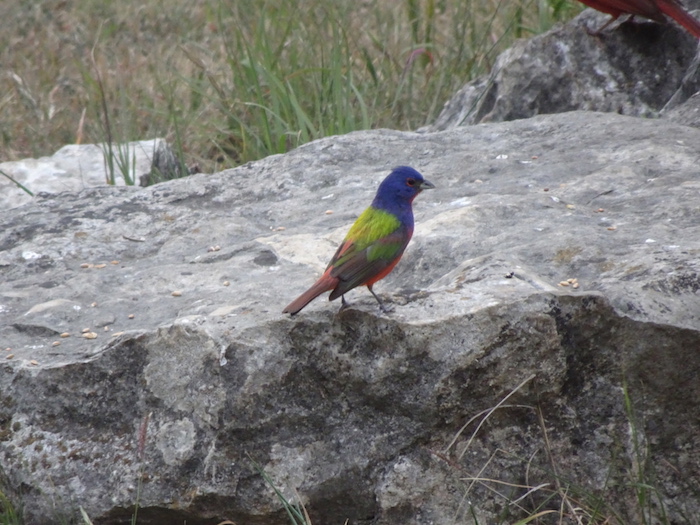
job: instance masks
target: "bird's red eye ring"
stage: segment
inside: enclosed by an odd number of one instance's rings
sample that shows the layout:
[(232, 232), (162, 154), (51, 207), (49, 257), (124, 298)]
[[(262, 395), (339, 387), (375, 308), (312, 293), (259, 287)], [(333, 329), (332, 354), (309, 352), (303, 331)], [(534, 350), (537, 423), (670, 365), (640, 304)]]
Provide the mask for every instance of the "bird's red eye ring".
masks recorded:
[(416, 180), (412, 178), (408, 178), (406, 182), (407, 185), (411, 187), (415, 186), (416, 184)]

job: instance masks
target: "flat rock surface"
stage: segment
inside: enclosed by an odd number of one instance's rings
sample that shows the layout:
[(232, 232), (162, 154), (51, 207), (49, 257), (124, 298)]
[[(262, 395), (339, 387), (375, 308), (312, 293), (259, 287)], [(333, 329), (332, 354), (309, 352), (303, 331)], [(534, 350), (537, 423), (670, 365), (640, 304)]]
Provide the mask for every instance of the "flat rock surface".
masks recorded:
[[(656, 420), (654, 454), (675, 465), (671, 432), (691, 443), (700, 433), (692, 404), (675, 402), (671, 391), (700, 365), (696, 353), (700, 323), (700, 181), (697, 174), (700, 130), (676, 124), (608, 114), (575, 112), (428, 134), (376, 130), (319, 140), (293, 151), (213, 175), (198, 175), (145, 188), (103, 187), (46, 197), (0, 215), (0, 458), (9, 494), (32, 494), (26, 523), (52, 523), (49, 514), (82, 505), (98, 523), (121, 523), (136, 499), (136, 478), (147, 471), (140, 494), (143, 520), (187, 519), (187, 523), (212, 523), (225, 518), (260, 524), (264, 516), (286, 517), (250, 463), (253, 457), (286, 492), (297, 488), (321, 523), (428, 523), (456, 512), (461, 497), (451, 489), (460, 476), (425, 450), (443, 449), (468, 418), (494, 404), (530, 377), (541, 386), (527, 389), (521, 402), (549, 399), (556, 451), (577, 456), (560, 467), (603, 491), (613, 443), (629, 431), (621, 396), (622, 366), (634, 382), (658, 385), (643, 413), (669, 410), (668, 420)], [(398, 164), (412, 165), (437, 186), (415, 199), (416, 232), (399, 266), (374, 289), (395, 306), (393, 314), (382, 314), (365, 288), (347, 294), (352, 307), (337, 315), (338, 304), (319, 298), (293, 319), (280, 314), (285, 305), (315, 281), (354, 218), (369, 204), (379, 182)], [(488, 443), (510, 444), (526, 457), (532, 450), (517, 438), (537, 425), (529, 416), (496, 422), (474, 452), (473, 461), (488, 461)], [(684, 455), (692, 478), (700, 461), (698, 446)], [(642, 363), (652, 361), (665, 373), (652, 377)], [(675, 501), (692, 508), (692, 499), (680, 488)], [(486, 504), (477, 514), (493, 518), (499, 506)], [(661, 481), (671, 487), (671, 467)], [(586, 440), (572, 436), (586, 427)]]

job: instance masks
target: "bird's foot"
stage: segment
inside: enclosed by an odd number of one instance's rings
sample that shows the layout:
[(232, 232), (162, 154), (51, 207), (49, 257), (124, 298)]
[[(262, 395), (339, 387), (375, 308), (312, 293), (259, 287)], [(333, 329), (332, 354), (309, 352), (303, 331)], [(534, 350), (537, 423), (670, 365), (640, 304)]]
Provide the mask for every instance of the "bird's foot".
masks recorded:
[(385, 304), (373, 290), (371, 286), (368, 286), (368, 290), (370, 291), (377, 301), (380, 309), (383, 313), (388, 314), (393, 311), (393, 307), (389, 305), (385, 305)]
[(339, 314), (344, 311), (344, 310), (350, 306), (350, 304), (344, 299), (344, 295), (341, 295), (341, 306), (338, 311), (337, 313)]
[(388, 314), (392, 313), (394, 311), (394, 307), (390, 305), (384, 304), (386, 303), (380, 303), (379, 308), (383, 313)]

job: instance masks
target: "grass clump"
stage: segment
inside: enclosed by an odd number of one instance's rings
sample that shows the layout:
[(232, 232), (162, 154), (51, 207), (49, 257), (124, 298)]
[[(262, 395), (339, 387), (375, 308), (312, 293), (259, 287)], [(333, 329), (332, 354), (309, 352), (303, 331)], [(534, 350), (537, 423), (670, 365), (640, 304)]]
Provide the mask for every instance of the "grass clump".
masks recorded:
[(281, 153), (315, 138), (367, 128), (413, 129), (431, 121), (455, 90), (468, 80), (489, 70), (497, 54), (517, 38), (544, 31), (557, 21), (571, 17), (573, 8), (563, 0), (405, 0), (400, 2), (300, 0), (189, 1), (159, 0), (108, 3), (95, 0), (45, 0), (36, 2), (2, 2), (0, 10), (6, 29), (0, 33), (0, 60), (4, 66), (0, 81), (0, 161), (48, 155), (66, 143), (97, 142), (120, 143), (163, 136), (176, 145), (176, 150), (206, 171), (229, 167), (273, 153)]
[(21, 521), (19, 516), (19, 512), (15, 508), (10, 500), (0, 491), (0, 525), (21, 525)]
[[(565, 469), (571, 471), (570, 458), (558, 457), (550, 442), (550, 432), (541, 408), (537, 406), (508, 404), (508, 400), (535, 377), (531, 375), (493, 407), (477, 414), (464, 424), (443, 451), (433, 451), (434, 455), (454, 468), (465, 487), (454, 522), (479, 524), (484, 511), (498, 517), (493, 523), (521, 525), (564, 525), (568, 524), (585, 525), (661, 525), (675, 523), (667, 513), (666, 500), (657, 488), (657, 480), (647, 444), (643, 436), (642, 425), (635, 413), (627, 385), (623, 385), (622, 401), (629, 428), (621, 442), (611, 446), (612, 455), (603, 489), (595, 489), (562, 473)], [(534, 428), (539, 428), (539, 435), (534, 441), (530, 457), (521, 457), (509, 450), (508, 443), (512, 437), (519, 447), (522, 443), (521, 436), (501, 434), (503, 441), (494, 451), (478, 445), (480, 432), (497, 413), (506, 410), (511, 418), (517, 413), (530, 413), (528, 420), (536, 421)], [(473, 458), (479, 456), (482, 460), (476, 472), (468, 472), (464, 458), (468, 454)], [(517, 427), (512, 431), (519, 433), (522, 427)], [(466, 434), (468, 427), (473, 429), (470, 434)]]

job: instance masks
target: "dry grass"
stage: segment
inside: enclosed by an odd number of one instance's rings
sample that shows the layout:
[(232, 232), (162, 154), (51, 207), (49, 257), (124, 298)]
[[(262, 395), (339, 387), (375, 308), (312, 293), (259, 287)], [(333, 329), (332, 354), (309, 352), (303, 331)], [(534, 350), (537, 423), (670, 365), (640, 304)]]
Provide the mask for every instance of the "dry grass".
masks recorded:
[(165, 0), (106, 2), (99, 0), (46, 0), (34, 2), (1, 2), (0, 64), (0, 161), (49, 155), (64, 144), (106, 140), (103, 95), (114, 141), (127, 141), (163, 136), (176, 143), (189, 162), (198, 161), (205, 170), (218, 169), (291, 148), (320, 136), (376, 126), (410, 130), (432, 120), (448, 97), (468, 79), (489, 69), (497, 54), (515, 38), (547, 29), (554, 21), (574, 14), (563, 0), (510, 0), (414, 0), (394, 1), (264, 0), (203, 0), (184, 2)]

